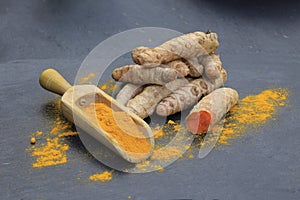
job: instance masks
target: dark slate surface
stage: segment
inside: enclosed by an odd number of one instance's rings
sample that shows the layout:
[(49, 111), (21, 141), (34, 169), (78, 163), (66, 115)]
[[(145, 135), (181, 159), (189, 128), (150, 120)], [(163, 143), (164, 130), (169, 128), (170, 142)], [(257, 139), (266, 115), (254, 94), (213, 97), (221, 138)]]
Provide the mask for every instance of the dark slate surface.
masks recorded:
[[(80, 1), (62, 0), (8, 1), (0, 0), (0, 113), (1, 117), (0, 152), (0, 199), (127, 199), (129, 194), (135, 199), (285, 199), (300, 199), (300, 174), (299, 93), (300, 36), (299, 3), (295, 1), (216, 1), (201, 0), (189, 1), (140, 1), (136, 0), (126, 1)], [(78, 139), (73, 139), (68, 155), (70, 161), (66, 164), (37, 170), (30, 167), (33, 160), (25, 150), (29, 145), (28, 140), (31, 133), (39, 129), (47, 132), (49, 120), (45, 112), (45, 106), (53, 100), (53, 95), (42, 90), (38, 84), (38, 76), (46, 67), (56, 67), (68, 80), (72, 81), (82, 61), (92, 48), (111, 35), (133, 28), (151, 26), (170, 28), (182, 32), (211, 29), (219, 33), (221, 45), (219, 51), (229, 74), (228, 86), (233, 86), (239, 90), (241, 97), (272, 87), (288, 87), (291, 93), (288, 107), (280, 109), (277, 121), (271, 122), (260, 130), (250, 132), (245, 136), (235, 141), (231, 146), (212, 151), (205, 159), (189, 159), (176, 162), (161, 173), (133, 174), (115, 173), (113, 181), (102, 184), (85, 180), (77, 181), (77, 177), (87, 178), (90, 174), (108, 169), (88, 155)]]

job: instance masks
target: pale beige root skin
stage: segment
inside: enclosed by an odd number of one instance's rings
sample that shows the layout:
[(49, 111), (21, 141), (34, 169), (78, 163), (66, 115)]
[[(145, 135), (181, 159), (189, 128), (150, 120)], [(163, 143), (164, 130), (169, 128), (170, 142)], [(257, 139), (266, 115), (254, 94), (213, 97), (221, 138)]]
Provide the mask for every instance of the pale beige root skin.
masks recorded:
[(137, 115), (143, 119), (151, 115), (152, 115), (155, 110), (156, 105), (165, 97), (178, 88), (188, 83), (186, 79), (178, 79), (173, 81), (172, 81), (163, 86), (159, 85), (152, 85), (145, 87), (143, 91), (132, 99), (128, 101), (127, 106), (131, 112), (135, 113)]
[(204, 72), (207, 78), (211, 80), (214, 80), (218, 78), (221, 74), (219, 68), (220, 70), (220, 66), (222, 66), (222, 63), (220, 59), (220, 55), (219, 54), (211, 53), (210, 54), (204, 55), (198, 57), (198, 62), (204, 66)]
[(139, 54), (140, 54), (146, 50), (150, 49), (149, 48), (144, 46), (139, 46), (141, 47), (136, 47), (136, 48), (132, 50), (131, 55), (132, 59), (134, 63), (139, 64), (138, 58), (137, 60)]
[(202, 76), (204, 69), (203, 65), (199, 64), (198, 61), (194, 61), (193, 59), (189, 59), (187, 60), (183, 59), (183, 62), (188, 66), (189, 70), (189, 75), (194, 78), (198, 78)]
[(188, 84), (179, 88), (173, 92), (165, 98), (160, 102), (159, 103), (156, 108), (156, 113), (161, 116), (168, 116), (174, 114), (190, 107), (199, 101), (200, 98), (210, 93), (214, 90), (222, 86), (226, 80), (227, 78), (227, 74), (225, 70), (226, 69), (221, 68), (222, 73), (222, 77), (219, 78), (213, 83), (205, 78), (199, 78), (192, 81)]
[(198, 114), (201, 110), (210, 114), (211, 118), (210, 124), (208, 130), (211, 130), (212, 127), (221, 120), (224, 116), (234, 105), (238, 103), (239, 97), (238, 93), (236, 90), (229, 88), (219, 88), (214, 91), (200, 100), (198, 104), (196, 104), (190, 112), (186, 119), (188, 119), (191, 114), (197, 112)]
[[(201, 97), (203, 94), (207, 92), (204, 88), (208, 88), (207, 87), (202, 77), (198, 79), (192, 81), (188, 84), (179, 88), (165, 98), (160, 101), (156, 108), (156, 113), (161, 116), (168, 116), (185, 109), (196, 103)], [(200, 84), (203, 85), (203, 90), (200, 85)]]
[(172, 61), (166, 64), (162, 64), (161, 66), (165, 67), (169, 67), (169, 68), (177, 70), (183, 77), (188, 75), (190, 71), (188, 65), (181, 60), (176, 60)]
[(142, 65), (146, 63), (156, 63), (158, 64), (165, 63), (182, 58), (187, 58), (185, 59), (191, 58), (198, 57), (202, 55), (208, 54), (215, 51), (219, 46), (217, 33), (192, 32), (194, 33), (189, 33), (170, 40), (166, 42), (155, 48), (139, 47), (132, 52), (132, 58), (135, 63)]
[(173, 53), (173, 52), (160, 47), (157, 47), (153, 48), (149, 48), (145, 49), (138, 54), (132, 54), (133, 60), (136, 64), (144, 65), (148, 63), (162, 64), (167, 63), (171, 61), (176, 60), (181, 58), (181, 56)]
[(112, 73), (112, 78), (117, 81), (143, 85), (146, 84), (157, 84), (162, 85), (169, 82), (181, 77), (182, 77), (178, 71), (174, 69), (168, 68), (156, 67), (148, 68), (143, 66), (137, 65), (128, 65), (120, 68), (116, 68)]
[[(169, 62), (165, 64), (146, 63), (142, 66), (149, 68), (154, 67), (166, 67), (170, 68), (175, 69), (183, 76), (187, 76), (189, 73), (189, 66), (184, 62), (180, 59), (176, 60), (174, 60)], [(139, 63), (137, 62), (139, 61), (135, 60), (138, 54), (142, 53), (144, 50), (149, 49), (149, 48), (142, 46), (134, 49), (131, 54), (132, 54), (132, 58), (135, 63)]]
[(136, 96), (138, 94), (142, 91), (144, 87), (140, 85), (130, 84), (132, 83), (127, 83), (127, 84), (123, 86), (121, 90), (120, 90), (116, 96), (116, 100), (119, 101), (117, 102), (125, 106), (129, 100)]

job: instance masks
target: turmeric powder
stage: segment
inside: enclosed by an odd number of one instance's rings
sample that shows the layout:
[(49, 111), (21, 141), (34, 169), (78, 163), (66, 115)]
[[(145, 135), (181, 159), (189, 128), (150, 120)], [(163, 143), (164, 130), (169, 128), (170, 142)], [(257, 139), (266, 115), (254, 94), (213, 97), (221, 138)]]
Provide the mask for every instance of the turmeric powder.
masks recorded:
[(151, 149), (151, 145), (143, 134), (138, 128), (134, 121), (129, 115), (124, 112), (118, 111), (119, 112), (114, 111), (107, 105), (103, 103), (92, 103), (83, 109), (86, 113), (90, 116), (95, 112), (100, 127), (116, 140), (122, 149), (130, 153), (149, 153)]
[(33, 146), (36, 142), (36, 139), (33, 137), (31, 137), (30, 142)]
[[(36, 157), (35, 161), (32, 164), (33, 167), (36, 168), (46, 167), (61, 164), (67, 163), (67, 155), (66, 153), (69, 148), (69, 146), (64, 139), (65, 136), (77, 135), (77, 132), (73, 132), (71, 123), (61, 116), (60, 107), (60, 99), (57, 102), (49, 105), (48, 110), (49, 114), (54, 118), (54, 123), (51, 128), (51, 131), (48, 132), (36, 131), (32, 138), (34, 138), (34, 143), (38, 138), (39, 143), (34, 145), (26, 150), (31, 151), (31, 156)], [(32, 139), (31, 143), (33, 142)]]
[(112, 180), (112, 171), (104, 171), (104, 172), (96, 174), (90, 176), (89, 179), (93, 181), (100, 181), (104, 182)]
[(278, 106), (279, 107), (285, 106), (288, 95), (288, 90), (285, 88), (277, 88), (265, 90), (259, 94), (255, 95), (251, 95), (247, 96), (240, 101), (236, 106), (231, 109), (226, 118), (226, 121), (223, 128), (222, 133), (218, 141), (218, 144), (228, 145), (230, 140), (240, 136), (247, 130), (250, 128), (257, 128), (265, 124), (268, 120), (273, 119), (278, 110)]
[(50, 139), (49, 137), (46, 144), (42, 144), (42, 146), (40, 147), (34, 148), (33, 153), (32, 151), (32, 156), (36, 156), (38, 157), (35, 163), (32, 164), (33, 167), (37, 168), (49, 166), (66, 163), (67, 162), (66, 153), (67, 149), (69, 148), (67, 144), (60, 143), (58, 138)]
[(109, 80), (109, 81), (102, 83), (98, 86), (99, 88), (108, 94), (112, 95), (111, 94), (118, 88), (118, 86), (114, 80)]
[(90, 73), (86, 76), (81, 78), (79, 82), (81, 84), (87, 84), (87, 83), (89, 84), (92, 83), (88, 81), (96, 76), (95, 75), (94, 73)]

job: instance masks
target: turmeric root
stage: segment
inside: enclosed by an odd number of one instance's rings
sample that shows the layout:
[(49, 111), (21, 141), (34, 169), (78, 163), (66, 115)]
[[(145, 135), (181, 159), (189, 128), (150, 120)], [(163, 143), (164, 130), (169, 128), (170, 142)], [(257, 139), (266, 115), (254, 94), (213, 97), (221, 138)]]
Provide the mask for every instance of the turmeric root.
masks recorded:
[(227, 74), (224, 68), (221, 69), (222, 73), (222, 77), (218, 78), (214, 83), (211, 82), (205, 78), (199, 78), (192, 81), (188, 84), (179, 88), (173, 92), (165, 98), (160, 102), (159, 103), (156, 108), (156, 113), (161, 116), (168, 116), (172, 114), (176, 113), (188, 108), (198, 102), (200, 98), (210, 93), (214, 90), (222, 86), (224, 82), (225, 82), (227, 78)]
[(222, 66), (222, 61), (221, 63), (220, 57), (218, 54), (210, 53), (212, 54), (203, 55), (198, 57), (198, 62), (204, 66), (204, 72), (207, 78), (211, 80), (215, 80), (217, 78), (221, 75), (220, 72), (220, 66)]
[(154, 48), (140, 47), (132, 51), (132, 58), (135, 63), (142, 65), (146, 63), (155, 63), (159, 64), (163, 63), (167, 63), (174, 60), (182, 58), (192, 58), (207, 54), (213, 52), (217, 49), (219, 44), (218, 41), (218, 37), (216, 33), (192, 32), (194, 33), (189, 33), (172, 39), (164, 43), (159, 46)]
[(136, 48), (132, 50), (131, 54), (133, 62), (137, 64), (139, 64), (139, 62), (137, 58), (139, 54), (140, 54), (146, 50), (150, 49), (148, 47), (140, 46), (141, 47), (136, 47)]
[(187, 116), (186, 121), (186, 125), (188, 130), (195, 134), (201, 134), (205, 133), (213, 127), (216, 123), (220, 121), (225, 114), (238, 102), (238, 94), (236, 90), (229, 88), (221, 88), (214, 91), (208, 95), (203, 98), (191, 111), (189, 115)]
[(188, 75), (190, 71), (188, 65), (186, 64), (181, 60), (176, 60), (172, 61), (164, 65), (160, 65), (162, 66), (169, 67), (169, 68), (177, 70), (183, 77)]
[(126, 105), (128, 101), (134, 97), (143, 90), (143, 86), (139, 85), (136, 85), (129, 83), (124, 86), (123, 87), (118, 93), (116, 97), (116, 99), (120, 104), (125, 105)]
[(128, 109), (143, 119), (150, 115), (154, 112), (156, 106), (161, 100), (162, 99), (171, 93), (171, 92), (184, 85), (188, 83), (186, 79), (177, 79), (175, 80), (170, 82), (162, 86), (163, 85), (152, 85), (145, 87), (143, 91), (132, 99), (128, 101), (127, 105)]
[[(189, 74), (189, 67), (180, 59), (172, 61), (171, 61), (167, 63), (164, 65), (157, 64), (153, 63), (144, 63), (143, 66), (148, 68), (155, 67), (168, 67), (174, 69), (175, 69), (183, 76), (185, 76)], [(132, 51), (132, 55), (137, 55), (143, 52), (144, 50), (149, 49), (149, 48), (141, 46), (136, 48)], [(138, 63), (138, 61), (136, 59), (137, 56), (132, 56), (133, 61), (136, 63)]]
[(149, 68), (138, 65), (128, 65), (120, 68), (116, 68), (112, 73), (112, 78), (117, 81), (133, 83), (134, 84), (157, 84), (162, 85), (169, 82), (181, 77), (181, 76), (177, 70), (169, 68), (155, 67)]
[(185, 64), (188, 66), (189, 70), (189, 75), (192, 77), (197, 78), (201, 77), (201, 76), (203, 73), (204, 68), (203, 65), (199, 64), (198, 61), (194, 61), (193, 59), (189, 59), (187, 60), (183, 59)]

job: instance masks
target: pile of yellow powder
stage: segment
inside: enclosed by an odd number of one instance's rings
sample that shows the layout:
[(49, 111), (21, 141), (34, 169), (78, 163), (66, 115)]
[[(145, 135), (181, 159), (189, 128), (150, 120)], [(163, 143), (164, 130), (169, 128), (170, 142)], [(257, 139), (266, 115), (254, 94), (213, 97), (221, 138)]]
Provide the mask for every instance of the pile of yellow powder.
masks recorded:
[(284, 88), (278, 88), (266, 90), (256, 95), (249, 95), (239, 101), (238, 105), (232, 108), (226, 117), (226, 121), (223, 128), (222, 133), (218, 141), (218, 144), (229, 144), (229, 140), (231, 140), (240, 136), (245, 133), (249, 129), (258, 128), (265, 124), (269, 120), (275, 120), (277, 112), (279, 107), (285, 106), (288, 95), (288, 90)]
[(51, 104), (48, 108), (49, 113), (51, 113), (55, 119), (55, 123), (51, 126), (51, 130), (49, 133), (45, 133), (38, 131), (31, 137), (36, 138), (36, 143), (27, 149), (31, 152), (31, 156), (36, 157), (35, 161), (31, 164), (34, 168), (38, 168), (56, 165), (63, 164), (67, 162), (67, 157), (66, 152), (69, 148), (69, 145), (65, 141), (64, 137), (69, 136), (77, 135), (77, 132), (72, 131), (72, 124), (62, 117), (60, 111), (60, 100), (55, 103)]

